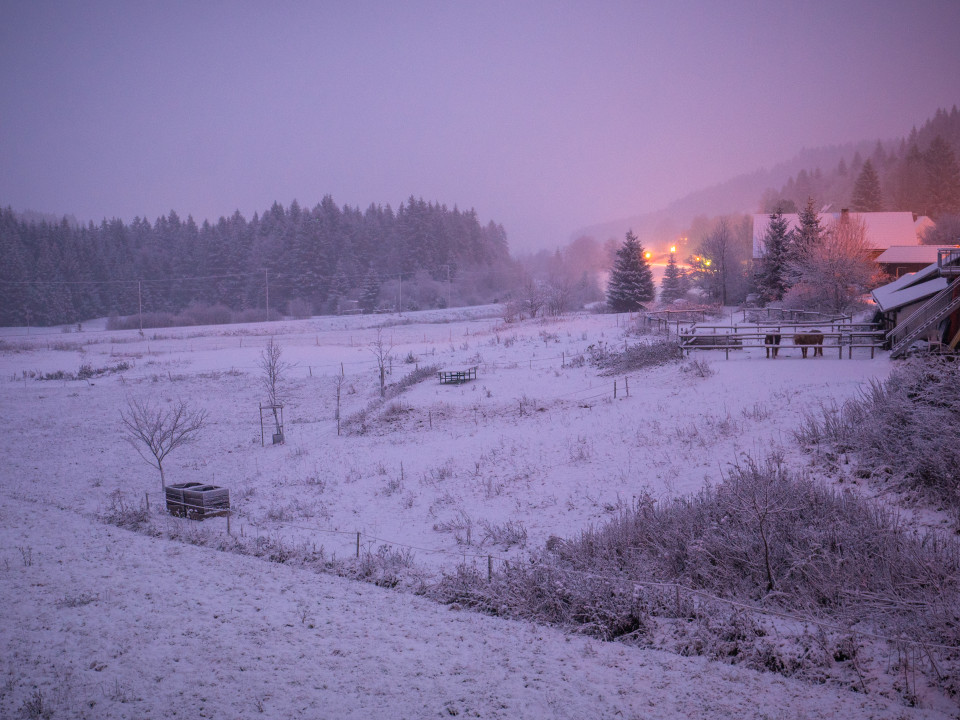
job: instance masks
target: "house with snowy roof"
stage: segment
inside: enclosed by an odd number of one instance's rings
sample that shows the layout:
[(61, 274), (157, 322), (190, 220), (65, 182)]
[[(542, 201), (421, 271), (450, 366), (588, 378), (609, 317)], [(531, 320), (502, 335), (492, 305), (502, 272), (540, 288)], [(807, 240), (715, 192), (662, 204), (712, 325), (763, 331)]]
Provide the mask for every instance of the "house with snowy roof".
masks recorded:
[[(878, 257), (885, 251), (893, 247), (919, 246), (921, 233), (935, 224), (927, 216), (918, 216), (911, 212), (881, 212), (865, 213), (851, 212), (845, 209), (834, 213), (822, 211), (820, 217), (822, 227), (828, 229), (845, 217), (855, 221), (862, 220), (865, 228), (866, 241), (874, 256)], [(755, 259), (763, 256), (765, 252), (764, 240), (770, 221), (770, 214), (754, 214), (753, 219), (753, 255)], [(784, 214), (789, 230), (794, 230), (799, 227), (799, 215), (795, 213)]]
[(876, 262), (886, 274), (896, 278), (908, 273), (915, 273), (937, 262), (940, 249), (948, 249), (955, 246), (933, 245), (922, 245), (904, 246), (898, 245), (887, 248), (876, 258)]
[(925, 341), (930, 348), (955, 352), (960, 344), (960, 246), (937, 248), (937, 260), (919, 271), (903, 274), (892, 282), (872, 291), (872, 296), (880, 314), (891, 348), (891, 357), (903, 356), (917, 341)]

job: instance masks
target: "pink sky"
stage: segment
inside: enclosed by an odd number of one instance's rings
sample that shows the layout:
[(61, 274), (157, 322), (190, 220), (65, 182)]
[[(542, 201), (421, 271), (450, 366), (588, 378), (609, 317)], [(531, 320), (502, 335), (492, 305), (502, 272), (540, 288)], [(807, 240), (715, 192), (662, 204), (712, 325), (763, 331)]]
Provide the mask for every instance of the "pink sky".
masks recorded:
[(960, 3), (951, 1), (790, 3), (704, 2), (326, 2), (322, 3), (0, 2), (0, 205), (90, 218), (156, 216), (170, 211), (210, 220), (238, 209), (248, 217), (275, 201), (311, 206), (330, 193), (340, 205), (397, 204), (411, 195), (479, 211), (480, 219), (503, 223), (514, 251), (562, 245), (578, 227), (656, 209), (693, 190), (787, 159), (803, 147), (899, 136), (960, 99)]

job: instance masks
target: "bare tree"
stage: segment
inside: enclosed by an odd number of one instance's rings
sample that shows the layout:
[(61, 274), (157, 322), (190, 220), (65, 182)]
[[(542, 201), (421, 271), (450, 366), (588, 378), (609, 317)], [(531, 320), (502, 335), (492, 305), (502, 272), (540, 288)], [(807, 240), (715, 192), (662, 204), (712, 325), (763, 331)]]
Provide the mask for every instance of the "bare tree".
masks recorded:
[(739, 302), (746, 294), (749, 275), (750, 256), (752, 252), (752, 225), (747, 224), (748, 218), (739, 219), (735, 216), (720, 217), (713, 228), (703, 239), (691, 264), (694, 269), (693, 280), (713, 299), (723, 305)]
[(737, 471), (728, 483), (729, 497), (725, 499), (725, 504), (741, 517), (751, 519), (755, 524), (755, 529), (761, 541), (763, 556), (763, 573), (766, 579), (766, 593), (777, 591), (773, 557), (780, 554), (779, 549), (773, 546), (777, 534), (776, 529), (780, 516), (793, 511), (787, 490), (786, 471), (775, 455), (763, 468), (748, 457), (746, 467), (736, 466)]
[(260, 356), (259, 367), (262, 372), (261, 383), (267, 394), (268, 401), (274, 418), (276, 434), (282, 434), (282, 429), (278, 409), (281, 403), (283, 386), (286, 373), (292, 365), (282, 359), (282, 347), (271, 337)]
[(519, 297), (523, 314), (534, 319), (543, 307), (546, 301), (546, 294), (543, 285), (532, 277), (526, 276), (521, 287)]
[(784, 298), (788, 304), (827, 309), (839, 313), (848, 310), (858, 297), (881, 282), (882, 277), (879, 268), (873, 260), (866, 239), (866, 229), (862, 218), (845, 215), (828, 232), (807, 248), (805, 253), (791, 263), (791, 270), (799, 280)]
[(380, 385), (380, 392), (381, 398), (385, 397), (385, 381), (386, 369), (391, 360), (393, 347), (392, 343), (387, 343), (382, 336), (382, 329), (378, 327), (377, 331), (376, 340), (370, 344), (370, 348), (374, 355), (378, 364)]
[(168, 454), (180, 446), (194, 442), (207, 421), (208, 413), (202, 409), (192, 411), (184, 401), (179, 400), (170, 408), (166, 410), (147, 399), (129, 398), (126, 411), (121, 411), (121, 417), (128, 441), (146, 462), (160, 471), (161, 487), (165, 489), (165, 478), (163, 463)]
[(342, 391), (345, 380), (345, 378), (341, 364), (341, 373), (335, 378), (336, 404), (335, 418), (337, 423), (337, 434), (340, 435), (341, 427), (341, 401)]

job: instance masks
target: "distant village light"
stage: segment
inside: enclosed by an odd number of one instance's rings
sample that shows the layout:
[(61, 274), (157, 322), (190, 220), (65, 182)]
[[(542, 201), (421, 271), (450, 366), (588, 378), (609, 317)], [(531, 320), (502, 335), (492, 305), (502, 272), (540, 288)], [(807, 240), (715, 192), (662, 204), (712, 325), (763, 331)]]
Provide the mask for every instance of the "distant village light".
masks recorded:
[(676, 246), (671, 246), (670, 249), (670, 253), (672, 254), (676, 252)]

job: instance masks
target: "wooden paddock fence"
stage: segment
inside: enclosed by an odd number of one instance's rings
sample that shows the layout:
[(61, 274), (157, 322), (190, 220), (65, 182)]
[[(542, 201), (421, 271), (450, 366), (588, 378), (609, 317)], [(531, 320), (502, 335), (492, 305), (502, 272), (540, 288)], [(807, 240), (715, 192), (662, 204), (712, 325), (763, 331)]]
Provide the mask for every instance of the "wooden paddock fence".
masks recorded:
[[(810, 334), (810, 325), (776, 325), (749, 330), (727, 326), (695, 326), (691, 332), (678, 333), (682, 351), (688, 355), (694, 350), (723, 350), (728, 360), (731, 351), (754, 349), (776, 350), (778, 355), (787, 354), (811, 355), (817, 349), (822, 349), (824, 356), (836, 350), (839, 359), (843, 359), (844, 349), (847, 349), (847, 359), (852, 359), (854, 349), (870, 350), (870, 358), (874, 359), (876, 351), (884, 348), (884, 331), (877, 329), (865, 329), (861, 323), (855, 328), (847, 326), (843, 329), (823, 331), (823, 345), (798, 345), (793, 343), (793, 335)], [(781, 342), (776, 345), (766, 343), (767, 335), (781, 335)]]

